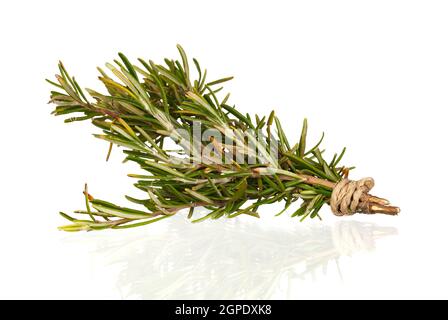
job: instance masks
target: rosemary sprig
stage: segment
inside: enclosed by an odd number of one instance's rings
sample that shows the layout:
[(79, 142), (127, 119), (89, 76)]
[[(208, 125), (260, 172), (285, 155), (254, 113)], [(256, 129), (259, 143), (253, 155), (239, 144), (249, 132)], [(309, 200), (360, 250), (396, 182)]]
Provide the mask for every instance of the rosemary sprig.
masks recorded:
[[(59, 72), (56, 76), (57, 82), (46, 80), (56, 88), (51, 93), (51, 103), (56, 104), (53, 115), (70, 115), (64, 122), (90, 121), (103, 132), (94, 136), (111, 144), (124, 147), (125, 160), (136, 162), (146, 174), (129, 174), (137, 180), (135, 186), (146, 194), (146, 198), (138, 199), (127, 196), (128, 200), (143, 207), (142, 211), (118, 206), (92, 197), (85, 187), (86, 211), (74, 211), (87, 219), (76, 219), (62, 212), (61, 215), (72, 223), (59, 229), (69, 231), (129, 228), (149, 224), (169, 217), (183, 209), (190, 209), (188, 216), (194, 222), (223, 217), (232, 218), (242, 214), (258, 217), (257, 209), (264, 204), (285, 201), (283, 212), (299, 199), (304, 201), (292, 215), (301, 219), (319, 217), (318, 212), (324, 204), (329, 202), (335, 184), (345, 177), (352, 168), (339, 165), (345, 150), (333, 157), (331, 163), (324, 160), (320, 146), (322, 139), (314, 146), (307, 149), (307, 137), (308, 123), (304, 120), (299, 142), (293, 145), (288, 140), (279, 120), (273, 111), (268, 117), (254, 116), (255, 123), (249, 115), (244, 115), (228, 103), (229, 94), (219, 101), (218, 92), (222, 90), (222, 84), (232, 79), (232, 76), (208, 82), (206, 70), (202, 70), (197, 60), (193, 58), (197, 79), (192, 79), (189, 61), (182, 47), (178, 45), (181, 61), (165, 59), (165, 64), (157, 64), (150, 60), (139, 59), (139, 65), (134, 65), (120, 52), (113, 64), (106, 64), (109, 73), (99, 68), (99, 79), (106, 88), (107, 94), (88, 89), (82, 90), (75, 78), (70, 76), (63, 64), (59, 62)], [(179, 150), (169, 151), (163, 147), (167, 138), (178, 144)], [(194, 215), (194, 208), (204, 206), (211, 211), (201, 218)], [(210, 132), (208, 139), (193, 139), (198, 123), (200, 137)], [(217, 139), (218, 135), (226, 139)]]

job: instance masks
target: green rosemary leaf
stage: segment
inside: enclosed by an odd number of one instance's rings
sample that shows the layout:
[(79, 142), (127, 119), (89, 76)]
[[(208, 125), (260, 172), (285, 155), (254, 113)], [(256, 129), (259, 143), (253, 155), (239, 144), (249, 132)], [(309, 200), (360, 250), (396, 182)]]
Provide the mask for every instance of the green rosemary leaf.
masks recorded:
[(59, 212), (60, 215), (66, 219), (72, 222), (75, 220), (74, 218), (62, 212)]
[(67, 123), (79, 121), (83, 121), (89, 119), (93, 117), (93, 115), (86, 115), (88, 116), (77, 117), (73, 117), (65, 119), (64, 122)]
[(280, 192), (282, 191), (281, 188), (268, 177), (266, 176), (262, 176), (262, 180), (268, 184), (271, 188)]
[(245, 194), (248, 186), (247, 181), (248, 180), (244, 179), (237, 185), (237, 190), (234, 194), (231, 199), (232, 202), (234, 202), (244, 197)]
[(63, 86), (62, 86), (59, 84), (48, 79), (46, 79), (44, 80), (52, 85), (57, 87), (61, 89), (64, 89)]
[(246, 124), (252, 129), (254, 129), (252, 125), (253, 124), (248, 123), (247, 118), (234, 108), (225, 104), (221, 104), (222, 108), (226, 110), (234, 116), (239, 120)]
[(129, 140), (124, 140), (119, 138), (107, 135), (102, 135), (94, 134), (95, 137), (106, 141), (111, 142), (118, 145), (125, 147), (132, 150), (132, 149), (137, 150), (144, 151), (145, 149), (138, 145), (134, 143), (127, 141)]
[(336, 167), (339, 163), (343, 157), (346, 151), (346, 148), (344, 147), (338, 158), (337, 158), (333, 164), (333, 167)]
[(306, 219), (311, 212), (315, 207), (315, 204), (321, 199), (322, 195), (318, 195), (313, 198), (312, 199), (308, 204), (305, 209), (303, 216), (300, 221), (302, 222), (305, 218)]
[(184, 191), (197, 199), (209, 204), (214, 204), (214, 202), (212, 200), (205, 196), (197, 192), (187, 188)]
[(192, 223), (196, 223), (201, 222), (213, 217), (215, 213), (215, 211), (213, 211), (208, 214), (198, 219), (194, 220), (192, 220)]
[(124, 229), (136, 227), (142, 226), (146, 225), (151, 224), (158, 221), (171, 217), (172, 216), (167, 215), (165, 216), (163, 216), (149, 220), (148, 220), (141, 222), (129, 224), (121, 225), (111, 227), (114, 229)]
[(183, 68), (185, 73), (185, 77), (187, 84), (188, 87), (191, 87), (189, 72), (189, 66), (187, 57), (185, 51), (178, 43), (177, 48), (181, 56), (183, 64)]
[(333, 182), (338, 181), (339, 177), (336, 176), (330, 168), (326, 162), (322, 157), (321, 152), (319, 149), (315, 149), (313, 152), (313, 153), (316, 157), (318, 159), (319, 163), (323, 168), (324, 170), (325, 176), (328, 180), (333, 181)]
[(194, 63), (198, 73), (198, 77), (197, 84), (201, 83), (202, 73), (200, 65), (198, 61), (196, 61), (198, 60), (194, 58), (192, 59)]
[(274, 121), (275, 121), (278, 133), (279, 138), (281, 143), (280, 146), (284, 146), (285, 151), (286, 151), (290, 150), (290, 146), (287, 138), (285, 134), (278, 118), (276, 117), (274, 117)]
[(145, 161), (145, 164), (150, 166), (161, 170), (174, 176), (188, 180), (192, 180), (180, 172), (176, 170), (171, 168), (166, 165), (160, 163), (156, 163), (151, 161)]
[(298, 149), (298, 156), (303, 158), (305, 154), (306, 142), (307, 133), (308, 127), (308, 123), (306, 117), (303, 121), (302, 132), (300, 137), (300, 141)]
[(141, 219), (147, 217), (152, 217), (153, 215), (149, 213), (138, 210), (127, 208), (117, 206), (107, 202), (96, 199), (90, 202), (93, 208), (99, 211), (115, 216), (123, 218), (134, 219)]
[(315, 167), (312, 163), (309, 162), (309, 160), (303, 158), (303, 159), (288, 153), (285, 153), (285, 155), (296, 162), (296, 163), (301, 165), (302, 167), (307, 169), (314, 174), (316, 174), (320, 176), (321, 177), (325, 177), (326, 175), (326, 173), (321, 170), (320, 169)]
[(212, 81), (207, 83), (206, 86), (211, 86), (222, 83), (232, 80), (235, 77), (231, 76), (229, 77), (227, 77)]
[(186, 218), (191, 219), (192, 218), (194, 211), (195, 208), (194, 207), (190, 207), (189, 210), (188, 217)]
[(122, 53), (118, 53), (119, 56), (125, 65), (127, 70), (131, 74), (134, 79), (138, 80), (138, 76), (136, 71), (135, 69), (124, 54)]
[(319, 147), (323, 140), (325, 136), (325, 133), (322, 133), (321, 137), (317, 144), (309, 150), (310, 151), (305, 152), (304, 156), (305, 156), (311, 153)]
[(71, 232), (87, 231), (90, 230), (89, 226), (84, 224), (74, 223), (70, 225), (60, 226), (58, 229), (62, 231)]
[(287, 202), (286, 200), (284, 208), (280, 211), (280, 212), (275, 215), (275, 216), (279, 216), (285, 212), (290, 206), (292, 203), (292, 197), (289, 196)]

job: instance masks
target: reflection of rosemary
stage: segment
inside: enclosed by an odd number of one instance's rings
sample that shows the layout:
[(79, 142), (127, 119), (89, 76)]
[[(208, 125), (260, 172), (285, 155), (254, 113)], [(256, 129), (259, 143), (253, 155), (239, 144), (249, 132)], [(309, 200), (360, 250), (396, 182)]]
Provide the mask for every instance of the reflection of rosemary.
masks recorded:
[(295, 286), (301, 287), (306, 283), (338, 272), (342, 281), (344, 276), (344, 264), (340, 265), (341, 260), (348, 255), (354, 259), (357, 253), (375, 251), (377, 241), (397, 234), (397, 230), (392, 227), (379, 226), (371, 223), (348, 220), (339, 220), (329, 226), (324, 223), (311, 225), (295, 224), (286, 228), (276, 224), (267, 230), (261, 222), (257, 224), (232, 222), (203, 224), (199, 233), (196, 228), (185, 224), (181, 217), (174, 217), (166, 221), (165, 228), (169, 230), (169, 234), (162, 232), (151, 234), (136, 232), (123, 238), (118, 237), (113, 240), (98, 234), (96, 240), (102, 240), (100, 246), (92, 251), (95, 257), (101, 256), (111, 265), (120, 270), (116, 284), (124, 298), (166, 299), (299, 299), (304, 294), (304, 290), (294, 290)]
[[(48, 81), (59, 89), (51, 92), (51, 102), (57, 104), (54, 115), (79, 114), (64, 121), (69, 122), (91, 119), (92, 123), (103, 130), (103, 134), (95, 136), (110, 143), (109, 155), (113, 144), (125, 147), (126, 160), (137, 162), (148, 175), (129, 174), (138, 180), (135, 186), (148, 194), (147, 199), (137, 199), (127, 196), (128, 200), (146, 207), (143, 211), (122, 207), (94, 198), (85, 190), (86, 210), (76, 212), (91, 219), (76, 219), (61, 212), (61, 214), (73, 223), (60, 229), (70, 231), (126, 228), (144, 225), (169, 217), (182, 209), (189, 208), (188, 218), (193, 218), (194, 208), (200, 206), (210, 209), (210, 213), (198, 218), (194, 217), (193, 222), (219, 218), (225, 216), (231, 218), (243, 214), (258, 217), (257, 210), (261, 205), (281, 201), (285, 201), (285, 209), (300, 198), (304, 202), (293, 212), (292, 217), (318, 217), (318, 212), (325, 203), (330, 203), (334, 213), (338, 215), (352, 214), (356, 212), (397, 214), (400, 209), (388, 205), (387, 200), (372, 196), (368, 193), (373, 186), (373, 180), (348, 181), (347, 177), (350, 169), (339, 165), (345, 149), (329, 162), (325, 161), (319, 147), (322, 139), (312, 148), (306, 148), (307, 120), (304, 121), (300, 141), (293, 145), (287, 139), (278, 118), (272, 113), (266, 117), (244, 115), (228, 104), (229, 94), (220, 101), (217, 96), (222, 87), (216, 86), (232, 78), (226, 78), (206, 82), (206, 70), (202, 70), (197, 60), (193, 59), (198, 75), (197, 80), (191, 80), (189, 62), (182, 48), (178, 46), (182, 62), (165, 59), (166, 66), (139, 59), (140, 66), (132, 65), (123, 54), (119, 54), (121, 61), (106, 65), (117, 79), (112, 78), (99, 68), (100, 78), (109, 94), (102, 94), (86, 88), (93, 101), (89, 100), (74, 78), (69, 76), (63, 65), (59, 64), (60, 74), (56, 76), (57, 82)], [(178, 146), (178, 150), (169, 150), (164, 143), (168, 139), (173, 140)], [(194, 138), (196, 127), (199, 127), (199, 137), (208, 136), (206, 141)]]

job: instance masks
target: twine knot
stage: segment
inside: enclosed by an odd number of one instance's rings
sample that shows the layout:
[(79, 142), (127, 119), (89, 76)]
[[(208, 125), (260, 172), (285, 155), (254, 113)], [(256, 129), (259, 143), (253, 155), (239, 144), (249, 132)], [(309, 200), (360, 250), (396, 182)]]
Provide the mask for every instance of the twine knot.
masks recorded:
[(368, 212), (369, 208), (368, 203), (362, 199), (362, 196), (368, 193), (374, 186), (374, 182), (373, 178), (364, 178), (358, 181), (353, 181), (348, 179), (344, 179), (337, 183), (333, 190), (330, 201), (331, 210), (336, 216), (352, 215), (357, 212)]

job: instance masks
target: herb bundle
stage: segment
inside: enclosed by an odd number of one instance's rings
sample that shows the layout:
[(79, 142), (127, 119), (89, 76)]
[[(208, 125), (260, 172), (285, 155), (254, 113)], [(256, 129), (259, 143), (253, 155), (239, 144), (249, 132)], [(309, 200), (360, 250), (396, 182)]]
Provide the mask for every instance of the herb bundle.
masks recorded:
[[(93, 197), (85, 187), (84, 193), (86, 209), (75, 211), (79, 219), (61, 212), (71, 223), (59, 229), (69, 231), (131, 228), (149, 224), (169, 217), (183, 209), (189, 209), (188, 218), (195, 222), (224, 217), (233, 218), (243, 214), (258, 217), (257, 209), (262, 205), (282, 201), (286, 204), (278, 216), (300, 199), (302, 203), (293, 210), (292, 217), (303, 219), (318, 217), (323, 204), (329, 204), (335, 215), (350, 215), (357, 212), (370, 214), (377, 213), (396, 215), (400, 208), (390, 206), (387, 200), (369, 194), (374, 179), (368, 178), (353, 182), (347, 178), (351, 168), (339, 165), (346, 149), (326, 161), (320, 146), (323, 138), (310, 148), (307, 144), (308, 123), (304, 120), (299, 142), (292, 144), (287, 138), (275, 113), (265, 116), (244, 114), (229, 104), (229, 93), (219, 100), (223, 83), (232, 79), (231, 77), (208, 81), (206, 72), (196, 59), (189, 60), (181, 46), (177, 46), (181, 60), (165, 59), (164, 65), (148, 60), (139, 59), (139, 65), (134, 65), (122, 54), (111, 64), (106, 64), (109, 73), (98, 67), (99, 79), (105, 86), (107, 94), (88, 89), (83, 90), (60, 62), (56, 81), (46, 80), (57, 89), (51, 92), (51, 103), (56, 104), (53, 115), (71, 115), (64, 122), (89, 120), (103, 132), (94, 136), (110, 143), (108, 158), (113, 145), (124, 147), (125, 160), (137, 163), (146, 174), (128, 174), (136, 180), (135, 186), (146, 194), (142, 199), (126, 196), (128, 200), (141, 206), (141, 210), (123, 207)], [(210, 212), (198, 218), (194, 212), (196, 207), (206, 207)], [(195, 80), (191, 74), (191, 61), (196, 73)], [(167, 147), (168, 141), (175, 145), (174, 149)]]

